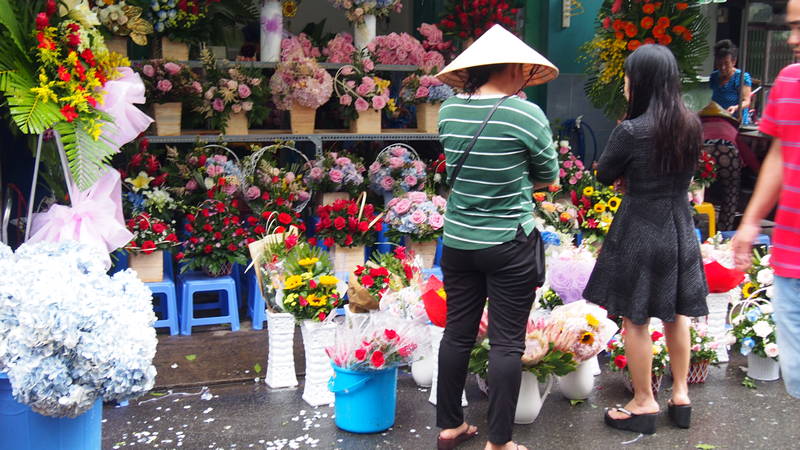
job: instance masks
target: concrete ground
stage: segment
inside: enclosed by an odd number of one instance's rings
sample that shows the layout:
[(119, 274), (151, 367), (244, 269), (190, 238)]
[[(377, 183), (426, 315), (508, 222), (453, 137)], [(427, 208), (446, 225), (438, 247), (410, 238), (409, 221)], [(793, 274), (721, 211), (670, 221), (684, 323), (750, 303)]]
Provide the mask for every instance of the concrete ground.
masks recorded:
[[(332, 407), (311, 408), (301, 400), (302, 389), (271, 390), (260, 380), (202, 387), (173, 388), (171, 392), (157, 392), (131, 402), (127, 407), (106, 406), (104, 410), (103, 449), (153, 448), (232, 449), (324, 448), (329, 449), (435, 449), (435, 408), (427, 402), (428, 391), (417, 388), (409, 374), (401, 371), (398, 387), (396, 423), (392, 429), (374, 435), (356, 435), (341, 431), (335, 426)], [(800, 401), (786, 395), (782, 382), (756, 382), (756, 390), (742, 386), (744, 358), (734, 354), (732, 362), (712, 369), (707, 383), (691, 387), (694, 409), (692, 427), (688, 430), (673, 428), (665, 415), (659, 418), (657, 434), (646, 436), (611, 429), (602, 424), (603, 407), (626, 402), (630, 395), (623, 386), (621, 376), (606, 369), (596, 379), (596, 389), (586, 402), (573, 406), (560, 395), (557, 386), (546, 400), (539, 417), (532, 425), (515, 426), (515, 439), (533, 449), (600, 449), (623, 448), (674, 449), (710, 448), (725, 449), (800, 449)], [(470, 378), (467, 390), (469, 405), (465, 412), (468, 420), (486, 431), (487, 400)], [(664, 409), (669, 395), (668, 378), (658, 399)], [(460, 448), (482, 449), (485, 441), (476, 439)]]

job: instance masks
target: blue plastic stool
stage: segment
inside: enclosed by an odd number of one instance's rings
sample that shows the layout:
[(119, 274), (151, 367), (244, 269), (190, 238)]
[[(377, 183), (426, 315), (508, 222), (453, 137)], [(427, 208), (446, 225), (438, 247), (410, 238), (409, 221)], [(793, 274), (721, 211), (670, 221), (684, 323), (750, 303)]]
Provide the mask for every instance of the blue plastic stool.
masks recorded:
[(423, 279), (427, 281), (427, 279), (431, 277), (429, 276), (435, 275), (439, 280), (443, 280), (443, 273), (441, 267), (437, 266), (434, 267), (430, 269), (423, 269)]
[[(762, 245), (771, 246), (771, 241), (770, 236), (765, 234), (759, 234), (755, 240), (753, 245)], [(736, 231), (724, 231), (720, 234), (726, 239), (732, 239), (735, 235)]]
[(163, 318), (154, 322), (154, 328), (169, 327), (170, 335), (175, 335), (179, 333), (179, 315), (177, 303), (176, 286), (173, 278), (172, 267), (173, 269), (171, 254), (165, 251), (164, 256), (164, 276), (161, 282), (149, 282), (144, 284), (152, 291), (154, 297), (158, 295), (161, 299), (158, 306), (154, 305), (154, 311), (161, 313)]
[(701, 243), (702, 243), (702, 237), (701, 230), (697, 228), (694, 229), (698, 241)]
[(247, 286), (242, 281), (244, 277), (243, 268), (238, 264), (233, 264), (231, 276), (234, 280), (236, 285), (236, 289), (238, 300), (238, 304), (241, 309), (246, 292)]
[[(238, 312), (238, 299), (236, 283), (230, 275), (212, 278), (198, 272), (180, 274), (178, 278), (180, 292), (181, 312), (179, 316), (181, 335), (191, 335), (192, 326), (230, 323), (232, 331), (238, 331), (240, 326)], [(215, 303), (194, 305), (194, 295), (200, 292), (219, 292), (219, 301)], [(220, 315), (195, 319), (194, 314), (195, 309), (221, 309)]]
[(266, 320), (265, 308), (266, 310), (265, 300), (261, 294), (257, 279), (254, 269), (246, 273), (247, 293), (248, 311), (252, 321), (252, 330), (259, 330), (263, 329), (263, 324)]
[(443, 250), (443, 239), (442, 237), (438, 238), (438, 239), (436, 255), (434, 261), (434, 267), (440, 267), (441, 265), (441, 261)]

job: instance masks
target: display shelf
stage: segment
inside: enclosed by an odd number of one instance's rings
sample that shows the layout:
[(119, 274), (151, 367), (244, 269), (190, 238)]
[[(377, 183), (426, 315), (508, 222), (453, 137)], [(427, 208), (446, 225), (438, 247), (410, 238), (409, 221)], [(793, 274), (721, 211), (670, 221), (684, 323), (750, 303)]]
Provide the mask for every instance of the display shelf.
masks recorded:
[(217, 134), (213, 131), (201, 130), (184, 130), (180, 136), (146, 136), (151, 144), (175, 144), (198, 143), (202, 144), (223, 142), (228, 143), (264, 143), (283, 140), (308, 141), (315, 143), (317, 155), (322, 155), (322, 142), (339, 141), (434, 141), (439, 139), (438, 134), (433, 134), (417, 132), (412, 129), (387, 129), (381, 134), (359, 134), (349, 133), (345, 130), (316, 130), (315, 134), (298, 135), (292, 134), (287, 130), (263, 130), (251, 129), (248, 135), (227, 135)]
[[(217, 60), (217, 67), (224, 68), (234, 66), (241, 66), (246, 68), (267, 69), (275, 69), (278, 63), (272, 62), (248, 61), (237, 61)], [(374, 71), (385, 72), (414, 72), (419, 70), (419, 66), (413, 65), (397, 65), (377, 64)], [(327, 70), (337, 70), (346, 64), (339, 63), (330, 63), (322, 62), (318, 65)], [(181, 63), (193, 68), (199, 68), (203, 66), (202, 61), (195, 60), (189, 61), (177, 61)], [(142, 64), (147, 61), (142, 60), (132, 61), (132, 64)]]

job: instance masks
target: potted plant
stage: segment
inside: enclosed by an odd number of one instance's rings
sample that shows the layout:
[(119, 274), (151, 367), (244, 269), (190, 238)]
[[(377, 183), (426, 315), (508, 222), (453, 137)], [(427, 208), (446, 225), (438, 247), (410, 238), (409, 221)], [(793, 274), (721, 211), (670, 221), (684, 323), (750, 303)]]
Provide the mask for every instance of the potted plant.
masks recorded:
[(336, 200), (333, 204), (320, 206), (317, 210), (319, 221), (316, 226), (315, 244), (319, 239), (331, 251), (334, 269), (337, 272), (350, 272), (358, 265), (363, 263), (365, 259), (365, 246), (370, 245), (375, 242), (375, 232), (380, 231), (382, 227), (381, 216), (376, 216), (374, 206), (365, 202), (366, 196), (362, 194), (358, 200)]
[(310, 167), (304, 180), (309, 187), (321, 197), (320, 205), (328, 205), (339, 199), (347, 199), (361, 191), (364, 184), (364, 174), (366, 170), (362, 159), (358, 156), (342, 152), (327, 152), (320, 158), (310, 162)]
[(103, 0), (95, 4), (92, 10), (97, 16), (98, 20), (109, 36), (106, 40), (107, 48), (124, 56), (128, 55), (127, 46), (128, 36), (136, 45), (146, 46), (148, 42), (147, 36), (154, 32), (154, 26), (142, 17), (144, 9), (135, 5), (135, 1), (127, 4), (125, 0)]
[(3, 313), (0, 317), (0, 408), (4, 430), (15, 430), (3, 436), (3, 445), (8, 448), (101, 449), (102, 402), (120, 402), (143, 395), (154, 386), (156, 371), (152, 364), (157, 345), (150, 291), (129, 269), (108, 277), (104, 260), (108, 254), (92, 246), (73, 241), (25, 243), (14, 254), (8, 246), (0, 244), (0, 269), (4, 275), (4, 282), (0, 284), (0, 303)]
[(134, 235), (129, 244), (124, 247), (129, 253), (129, 267), (135, 271), (143, 282), (159, 282), (163, 280), (163, 252), (179, 244), (178, 238), (175, 232), (173, 224), (163, 222), (147, 213), (143, 212), (126, 221), (126, 226)]
[(290, 111), (291, 134), (313, 134), (315, 127), (315, 117), (317, 108), (326, 103), (330, 98), (333, 91), (332, 76), (313, 59), (295, 54), (280, 63), (270, 80), (269, 85), (277, 109)]
[(204, 92), (200, 105), (194, 109), (211, 121), (212, 128), (220, 130), (227, 135), (248, 135), (249, 124), (257, 124), (263, 122), (269, 111), (266, 105), (268, 89), (260, 71), (256, 69), (250, 69), (239, 66), (230, 67), (225, 70), (216, 69), (216, 62), (208, 49), (203, 49), (202, 56), (207, 78), (203, 88)]
[(717, 164), (713, 157), (707, 151), (701, 151), (695, 172), (690, 187), (690, 198), (693, 203), (698, 204), (702, 204), (704, 200), (704, 195), (705, 189), (712, 185), (717, 180)]
[(438, 241), (442, 234), (444, 226), (444, 216), (446, 208), (446, 200), (439, 196), (430, 196), (424, 192), (418, 191), (411, 191), (389, 201), (383, 221), (388, 225), (387, 236), (396, 239), (405, 239), (405, 246), (423, 259), (423, 267), (428, 268), (433, 267)]
[(363, 50), (354, 54), (353, 62), (340, 68), (334, 78), (334, 89), (344, 112), (345, 118), (350, 124), (351, 132), (361, 134), (379, 134), (381, 130), (381, 110), (387, 107), (389, 111), (394, 111), (396, 107), (393, 99), (389, 98), (389, 81), (377, 77), (374, 73), (374, 62), (368, 50)]
[[(210, 277), (217, 277), (229, 275), (233, 268), (233, 264), (247, 265), (249, 258), (247, 245), (255, 240), (250, 233), (258, 234), (258, 219), (248, 220), (247, 223), (255, 225), (252, 231), (248, 229), (246, 223), (239, 218), (238, 211), (220, 201), (208, 200), (198, 207), (196, 214), (186, 214), (187, 223), (183, 226), (189, 237), (183, 244), (183, 252), (177, 254), (176, 258), (183, 261), (181, 271), (194, 270), (200, 270)], [(266, 231), (262, 226), (262, 234)]]
[(700, 322), (694, 321), (690, 329), (690, 335), (691, 353), (688, 380), (688, 384), (704, 383), (708, 376), (710, 365), (718, 363), (717, 348), (719, 344), (708, 332), (708, 327)]
[[(661, 388), (662, 379), (669, 361), (669, 357), (663, 333), (659, 330), (651, 329), (650, 332), (653, 345), (652, 374), (652, 388), (655, 397)], [(608, 349), (610, 354), (609, 367), (612, 371), (622, 372), (624, 376), (623, 380), (626, 387), (633, 393), (633, 388), (628, 368), (624, 345), (625, 330), (623, 328), (620, 333), (616, 334), (608, 343)]]
[(369, 167), (369, 176), (370, 186), (373, 191), (383, 196), (386, 204), (395, 196), (411, 191), (420, 191), (424, 189), (426, 178), (426, 165), (419, 157), (414, 149), (404, 144), (393, 144), (381, 151), (376, 159)]
[(418, 131), (425, 133), (438, 134), (439, 110), (441, 102), (454, 95), (454, 91), (450, 87), (439, 80), (435, 76), (418, 73), (414, 73), (403, 79), (400, 92), (400, 98), (404, 103), (409, 104), (416, 105), (417, 111), (416, 118)]
[(184, 102), (191, 104), (187, 99), (195, 98), (203, 93), (203, 89), (195, 74), (185, 65), (173, 61), (161, 60), (151, 60), (136, 65), (136, 69), (145, 84), (147, 101), (153, 105), (155, 119), (156, 135), (161, 136), (177, 136), (181, 134), (181, 120), (182, 106)]
[(400, 12), (402, 8), (402, 0), (384, 0), (372, 2), (355, 2), (348, 0), (328, 0), (334, 7), (345, 11), (345, 16), (350, 23), (354, 24), (355, 45), (358, 49), (362, 49), (371, 41), (376, 37), (376, 17), (387, 17), (392, 11)]

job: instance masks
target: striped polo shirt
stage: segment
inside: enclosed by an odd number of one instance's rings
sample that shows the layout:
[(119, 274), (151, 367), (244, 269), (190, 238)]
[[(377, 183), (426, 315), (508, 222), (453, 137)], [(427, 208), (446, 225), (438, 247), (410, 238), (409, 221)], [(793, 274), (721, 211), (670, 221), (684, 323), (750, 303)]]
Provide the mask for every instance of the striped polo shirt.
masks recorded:
[(770, 262), (774, 269), (776, 275), (792, 278), (800, 278), (800, 64), (793, 64), (783, 69), (779, 74), (769, 94), (769, 99), (759, 126), (760, 131), (781, 140), (781, 147), (783, 163), (783, 183), (779, 198), (774, 228), (772, 255)]
[[(500, 244), (513, 240), (519, 225), (529, 234), (534, 228), (532, 195), (533, 181), (550, 182), (557, 179), (558, 171), (557, 153), (554, 146), (548, 120), (538, 106), (514, 95), (505, 100), (492, 117), (476, 142), (455, 182), (448, 199), (444, 229), (444, 245), (462, 250), (475, 250)], [(448, 177), (491, 109), (502, 95), (468, 96), (458, 95), (445, 100), (440, 110), (439, 131), (445, 154)]]

